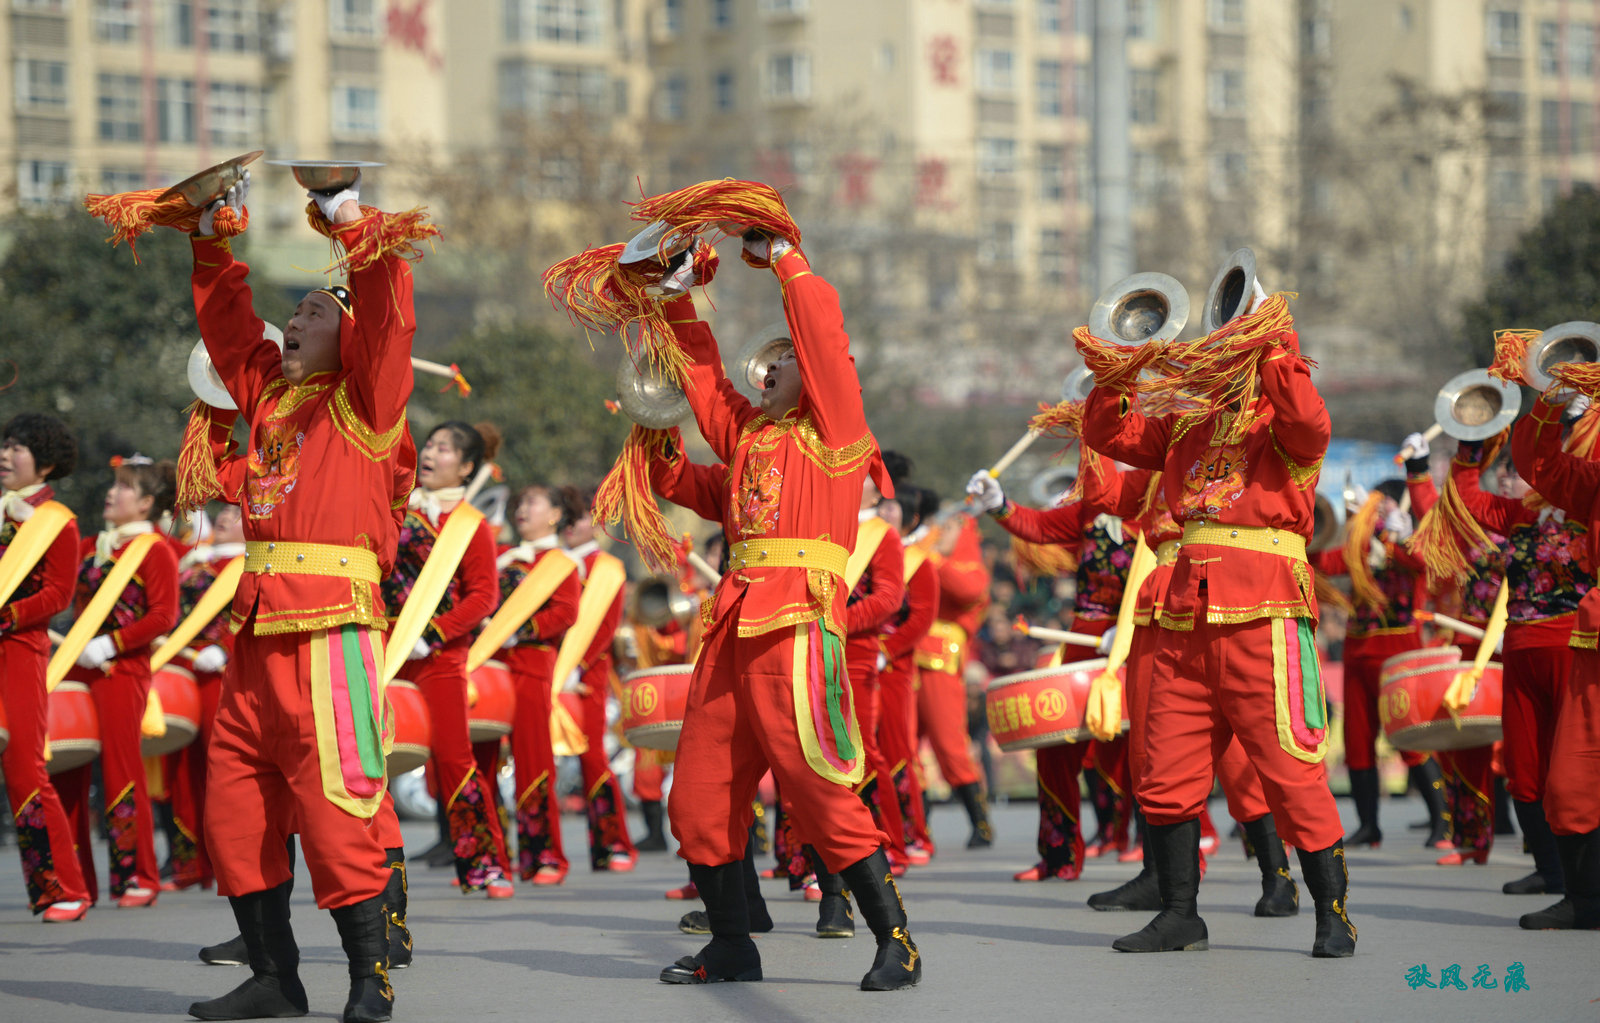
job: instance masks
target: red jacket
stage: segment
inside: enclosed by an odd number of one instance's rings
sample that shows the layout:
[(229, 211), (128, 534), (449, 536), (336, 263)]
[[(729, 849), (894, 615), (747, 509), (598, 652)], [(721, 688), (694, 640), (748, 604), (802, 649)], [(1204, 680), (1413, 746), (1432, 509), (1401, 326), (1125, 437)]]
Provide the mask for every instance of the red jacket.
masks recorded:
[[(470, 646), (473, 635), (498, 606), (500, 593), (493, 536), (486, 522), (480, 521), (422, 636), (433, 650), (462, 648)], [(398, 616), (453, 509), (441, 514), (437, 527), (418, 511), (408, 511), (404, 516), (393, 570), (381, 585), (390, 621)]]
[[(1528, 482), (1553, 505), (1564, 510), (1570, 519), (1586, 524), (1590, 560), (1600, 564), (1600, 462), (1578, 458), (1561, 450), (1561, 419), (1563, 406), (1546, 402), (1541, 396), (1529, 414), (1519, 421), (1513, 432), (1513, 456), (1525, 472)], [(1590, 587), (1583, 595), (1576, 614), (1576, 622), (1569, 641), (1573, 648), (1593, 650), (1600, 646), (1600, 587)]]
[[(48, 649), (47, 627), (49, 620), (71, 604), (78, 571), (80, 539), (75, 518), (66, 524), (29, 574), (19, 585), (0, 612), (0, 636), (14, 635), (24, 638), (41, 653)], [(0, 556), (4, 555), (20, 526), (8, 517), (0, 517)], [(47, 485), (26, 500), (34, 508), (54, 498), (54, 491)]]
[[(96, 634), (111, 635), (119, 657), (129, 654), (148, 654), (150, 643), (176, 626), (178, 618), (178, 560), (170, 543), (158, 542), (153, 544)], [(131, 538), (113, 550), (111, 561), (95, 565), (95, 537), (84, 537), (80, 544), (80, 566), (73, 603), (74, 615), (81, 615), (105, 578), (131, 542)]]

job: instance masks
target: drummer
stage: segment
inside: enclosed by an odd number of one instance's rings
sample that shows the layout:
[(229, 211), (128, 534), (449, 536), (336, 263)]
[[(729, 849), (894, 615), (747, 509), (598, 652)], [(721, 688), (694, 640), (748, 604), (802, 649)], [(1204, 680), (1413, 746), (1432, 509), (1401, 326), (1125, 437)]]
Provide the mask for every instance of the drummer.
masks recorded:
[[(82, 920), (92, 901), (73, 847), (73, 829), (46, 767), (48, 621), (71, 604), (77, 571), (78, 531), (75, 519), (61, 504), (50, 505), (63, 521), (53, 539), (35, 541), (28, 551), (18, 547), (15, 554), (33, 561), (19, 584), (0, 609), (0, 703), (11, 737), (0, 759), (12, 817), (15, 821), (30, 909), (50, 923)], [(25, 412), (12, 417), (0, 432), (0, 555), (10, 555), (24, 525), (55, 495), (50, 483), (71, 475), (76, 465), (77, 445), (74, 436), (58, 418), (42, 413)], [(48, 528), (46, 515), (29, 532)]]

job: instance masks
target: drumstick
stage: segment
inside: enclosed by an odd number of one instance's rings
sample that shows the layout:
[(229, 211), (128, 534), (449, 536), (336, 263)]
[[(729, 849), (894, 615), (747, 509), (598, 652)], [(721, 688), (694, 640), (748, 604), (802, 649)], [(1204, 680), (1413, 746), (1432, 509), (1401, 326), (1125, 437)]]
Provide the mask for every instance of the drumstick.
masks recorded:
[[(1443, 431), (1443, 426), (1436, 422), (1422, 434), (1424, 441), (1429, 442), (1439, 437)], [(1401, 464), (1414, 456), (1414, 450), (1412, 446), (1408, 445), (1401, 449), (1394, 459), (1395, 464)]]
[(1447, 628), (1470, 638), (1481, 640), (1485, 638), (1485, 630), (1442, 613), (1431, 611), (1421, 610), (1414, 613), (1416, 619), (1423, 622), (1430, 622), (1440, 627)]
[(65, 637), (58, 632), (52, 629), (47, 629), (47, 635), (52, 645), (58, 646), (64, 641)]
[(1041, 434), (1038, 430), (1030, 429), (987, 471), (991, 478), (999, 478), (1007, 468), (1016, 461)]
[(721, 573), (697, 552), (690, 550), (687, 555), (687, 560), (691, 567), (714, 583), (722, 578)]
[[(410, 361), (415, 370), (442, 377), (454, 383), (462, 397), (467, 396), (472, 389), (456, 366), (452, 365), (446, 365), (413, 356)], [(449, 390), (448, 384), (444, 390)]]
[(1098, 648), (1102, 641), (1101, 637), (1045, 627), (1031, 625), (1024, 617), (1019, 616), (1013, 626), (1015, 631), (1039, 640), (1076, 646)]
[(495, 471), (495, 464), (491, 462), (485, 462), (477, 471), (465, 491), (462, 499), (464, 503), (471, 503), (493, 475)]

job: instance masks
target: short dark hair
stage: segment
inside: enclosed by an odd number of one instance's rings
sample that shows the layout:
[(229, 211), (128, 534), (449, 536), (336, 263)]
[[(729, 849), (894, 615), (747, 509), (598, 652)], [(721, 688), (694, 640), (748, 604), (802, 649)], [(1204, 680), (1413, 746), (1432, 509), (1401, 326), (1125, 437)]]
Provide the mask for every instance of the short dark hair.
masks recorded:
[(453, 445), (461, 453), (463, 464), (471, 463), (474, 474), (484, 465), (486, 458), (486, 441), (482, 432), (474, 425), (461, 421), (448, 421), (432, 429), (427, 435), (429, 439), (443, 431), (448, 431)]
[(912, 484), (902, 483), (896, 485), (896, 495), (891, 500), (898, 504), (901, 510), (903, 527), (909, 530), (921, 524), (923, 518), (922, 507), (922, 490)]
[(76, 439), (63, 421), (46, 413), (26, 412), (13, 416), (4, 426), (2, 439), (13, 439), (30, 450), (36, 466), (50, 466), (46, 480), (56, 480), (68, 476), (75, 470), (78, 452)]
[(938, 513), (941, 501), (938, 494), (930, 488), (920, 488), (920, 503), (919, 510), (922, 521), (927, 522), (932, 520)]
[(569, 487), (559, 487), (544, 483), (534, 483), (523, 487), (517, 492), (513, 508), (532, 493), (542, 493), (554, 508), (560, 512), (560, 519), (556, 526), (557, 531), (564, 530), (582, 516), (584, 508), (579, 501), (576, 491)]
[(153, 497), (153, 504), (149, 518), (153, 523), (159, 521), (164, 514), (173, 511), (176, 499), (177, 480), (175, 462), (167, 459), (156, 463), (142, 462), (135, 464), (124, 463), (115, 468), (114, 473), (116, 479), (134, 486), (141, 496)]

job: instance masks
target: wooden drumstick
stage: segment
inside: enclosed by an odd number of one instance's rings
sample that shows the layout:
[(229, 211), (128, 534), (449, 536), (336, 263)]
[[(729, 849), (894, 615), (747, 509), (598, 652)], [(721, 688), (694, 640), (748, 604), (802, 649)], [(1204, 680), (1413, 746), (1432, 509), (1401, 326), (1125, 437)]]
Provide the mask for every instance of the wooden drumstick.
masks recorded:
[(446, 365), (412, 356), (411, 363), (415, 370), (442, 377), (454, 383), (460, 395), (464, 397), (470, 394), (471, 387), (455, 365)]
[[(1424, 440), (1430, 442), (1439, 437), (1443, 431), (1443, 426), (1436, 422), (1422, 434)], [(1394, 459), (1395, 464), (1401, 464), (1414, 456), (1414, 448), (1408, 445), (1401, 449)]]
[(697, 552), (690, 550), (687, 555), (687, 560), (690, 566), (715, 584), (722, 578), (721, 573)]
[(1007, 468), (1017, 460), (1040, 435), (1040, 431), (1031, 429), (1026, 433), (987, 471), (991, 478), (999, 478)]
[(1014, 630), (1027, 636), (1047, 642), (1077, 646), (1098, 648), (1102, 641), (1102, 637), (1031, 625), (1020, 615), (1014, 623)]
[(495, 464), (486, 461), (477, 471), (465, 490), (462, 499), (464, 503), (471, 503), (492, 477), (495, 471)]
[(1430, 622), (1439, 627), (1446, 628), (1470, 638), (1481, 640), (1485, 638), (1486, 634), (1485, 630), (1442, 613), (1423, 610), (1414, 613), (1414, 617), (1420, 621)]

